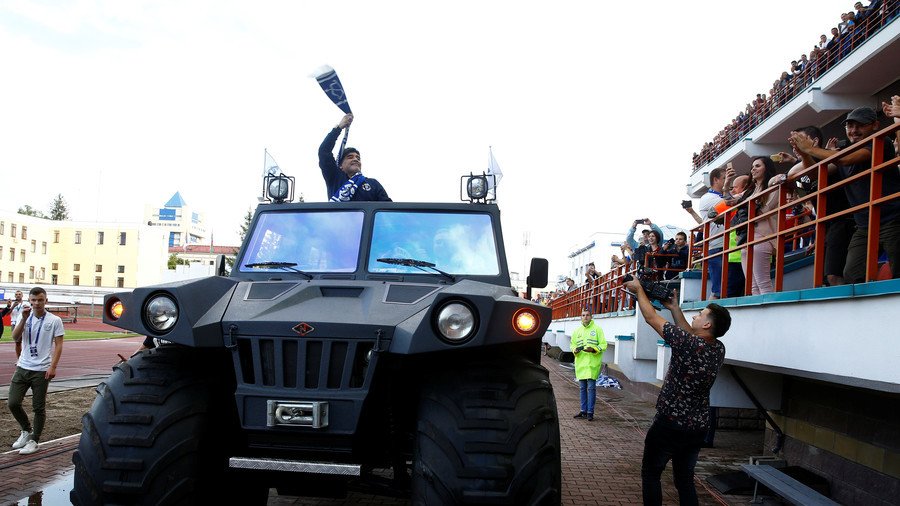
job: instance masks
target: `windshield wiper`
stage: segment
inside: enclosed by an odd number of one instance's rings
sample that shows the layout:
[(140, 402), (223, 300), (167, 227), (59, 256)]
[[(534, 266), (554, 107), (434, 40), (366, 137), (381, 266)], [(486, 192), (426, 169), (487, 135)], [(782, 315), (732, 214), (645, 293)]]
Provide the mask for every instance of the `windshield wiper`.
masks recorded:
[(244, 264), (245, 267), (254, 268), (272, 268), (281, 269), (299, 274), (307, 277), (307, 279), (313, 279), (313, 275), (295, 268), (298, 263), (288, 262), (268, 261), (266, 262), (261, 262)]
[[(455, 283), (455, 278), (453, 275), (436, 268), (434, 263), (414, 259), (404, 258), (380, 258), (376, 261), (390, 264), (414, 267), (429, 274), (438, 274), (446, 277)], [(427, 272), (426, 268), (430, 269), (435, 272)]]

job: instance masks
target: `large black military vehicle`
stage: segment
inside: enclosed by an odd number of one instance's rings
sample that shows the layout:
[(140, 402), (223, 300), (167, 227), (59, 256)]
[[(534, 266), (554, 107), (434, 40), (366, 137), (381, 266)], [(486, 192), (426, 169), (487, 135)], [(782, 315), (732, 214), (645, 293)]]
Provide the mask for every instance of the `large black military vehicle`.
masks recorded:
[[(550, 310), (518, 296), (511, 287), (497, 206), (490, 203), (422, 204), (381, 202), (291, 203), (275, 196), (275, 202), (259, 205), (229, 276), (222, 263), (218, 276), (142, 288), (105, 297), (104, 322), (157, 339), (159, 344), (117, 365), (86, 415), (75, 461), (75, 487), (70, 496), (74, 504), (264, 504), (272, 486), (282, 495), (339, 496), (350, 490), (409, 497), (414, 504), (559, 504), (561, 481), (558, 413), (547, 370), (540, 366), (541, 339), (550, 322)], [(547, 260), (532, 259), (530, 286), (546, 286)]]

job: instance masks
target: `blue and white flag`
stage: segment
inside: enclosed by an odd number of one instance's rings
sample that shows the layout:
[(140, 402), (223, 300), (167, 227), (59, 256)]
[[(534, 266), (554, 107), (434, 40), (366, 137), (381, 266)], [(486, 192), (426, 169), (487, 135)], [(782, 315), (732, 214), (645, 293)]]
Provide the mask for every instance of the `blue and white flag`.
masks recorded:
[(325, 93), (332, 101), (336, 105), (346, 114), (350, 114), (351, 111), (346, 94), (335, 70), (329, 66), (325, 65), (315, 70), (312, 75), (317, 81)]
[(597, 388), (607, 388), (622, 389), (622, 388), (619, 382), (616, 378), (600, 374), (595, 384)]

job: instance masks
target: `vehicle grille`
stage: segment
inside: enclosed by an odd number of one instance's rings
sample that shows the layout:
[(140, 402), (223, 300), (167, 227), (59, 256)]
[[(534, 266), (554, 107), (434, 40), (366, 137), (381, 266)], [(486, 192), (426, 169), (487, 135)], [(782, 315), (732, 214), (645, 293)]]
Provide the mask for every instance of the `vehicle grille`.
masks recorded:
[(346, 389), (363, 388), (367, 383), (369, 371), (368, 355), (374, 345), (374, 340), (319, 340), (284, 338), (237, 338), (237, 345), (240, 375), (243, 384), (303, 389)]

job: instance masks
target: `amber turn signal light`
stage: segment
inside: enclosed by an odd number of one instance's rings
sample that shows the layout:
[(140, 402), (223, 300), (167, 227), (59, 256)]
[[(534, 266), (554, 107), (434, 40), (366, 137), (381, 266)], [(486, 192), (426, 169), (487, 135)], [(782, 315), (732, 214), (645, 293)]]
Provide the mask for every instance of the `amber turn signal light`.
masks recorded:
[(522, 336), (529, 336), (535, 333), (539, 327), (540, 323), (540, 318), (536, 312), (529, 308), (521, 308), (514, 313), (512, 324), (515, 331)]
[(124, 306), (122, 302), (118, 300), (116, 300), (110, 304), (108, 312), (109, 315), (112, 320), (118, 320), (124, 312)]

